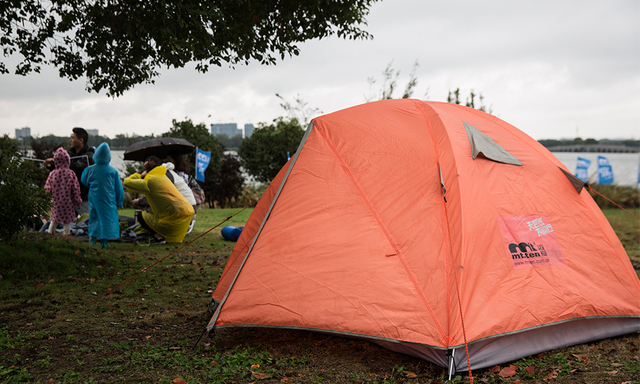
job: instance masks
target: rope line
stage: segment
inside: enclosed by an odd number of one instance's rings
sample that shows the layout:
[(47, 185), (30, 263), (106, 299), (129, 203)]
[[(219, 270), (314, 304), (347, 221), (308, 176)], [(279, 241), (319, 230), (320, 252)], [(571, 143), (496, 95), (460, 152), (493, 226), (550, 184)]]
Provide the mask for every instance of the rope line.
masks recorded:
[(116, 286), (108, 289), (108, 291), (99, 296), (90, 302), (93, 303), (119, 287), (125, 284), (133, 279), (174, 254), (180, 250), (190, 245), (197, 240), (218, 227), (229, 220), (242, 212), (247, 209), (253, 206), (253, 204), (246, 207), (232, 215), (227, 217), (227, 218), (216, 225), (182, 246), (176, 249), (172, 252), (162, 258), (134, 275)]
[(588, 188), (590, 192), (593, 192), (599, 195), (618, 207), (619, 208), (630, 214), (632, 216), (639, 220), (640, 220), (640, 218), (621, 206), (612, 200), (600, 193), (594, 189), (589, 185), (587, 185)]

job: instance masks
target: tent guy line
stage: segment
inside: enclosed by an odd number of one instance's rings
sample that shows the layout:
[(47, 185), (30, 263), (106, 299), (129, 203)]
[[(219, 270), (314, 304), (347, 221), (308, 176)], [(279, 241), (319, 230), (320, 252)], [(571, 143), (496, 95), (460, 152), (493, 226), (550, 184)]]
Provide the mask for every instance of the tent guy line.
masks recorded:
[(110, 289), (90, 302), (93, 303), (100, 299), (106, 295), (135, 278), (166, 259), (182, 249), (190, 245), (194, 242), (218, 227), (240, 213), (254, 205), (251, 205), (244, 208), (232, 215), (227, 217), (227, 218), (216, 225), (190, 241), (175, 250), (134, 275), (117, 285), (111, 288)]
[(607, 197), (601, 193), (597, 191), (587, 184), (589, 191), (595, 193), (599, 195), (629, 214), (639, 220), (640, 220), (640, 217), (637, 216), (631, 212)]

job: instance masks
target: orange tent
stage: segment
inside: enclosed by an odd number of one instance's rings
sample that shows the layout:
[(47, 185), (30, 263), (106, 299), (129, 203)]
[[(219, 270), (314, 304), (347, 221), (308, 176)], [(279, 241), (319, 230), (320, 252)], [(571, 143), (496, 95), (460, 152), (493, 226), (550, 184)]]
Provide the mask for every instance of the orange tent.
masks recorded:
[(547, 350), (640, 330), (640, 283), (626, 253), (604, 215), (581, 184), (548, 150), (518, 129), (487, 113), (454, 104), (411, 100), (386, 100), (350, 108), (313, 119), (296, 153), (270, 185), (243, 230), (213, 296), (217, 305), (208, 327), (255, 326), (311, 330), (367, 338), (390, 349), (421, 357), (456, 370), (467, 370), (466, 340), (471, 369), (483, 368)]

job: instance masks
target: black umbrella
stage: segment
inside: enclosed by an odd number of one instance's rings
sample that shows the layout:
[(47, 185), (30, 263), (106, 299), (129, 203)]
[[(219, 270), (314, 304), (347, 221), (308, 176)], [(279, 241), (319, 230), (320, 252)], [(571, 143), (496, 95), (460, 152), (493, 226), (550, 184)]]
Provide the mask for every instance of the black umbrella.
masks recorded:
[(168, 153), (175, 153), (186, 154), (194, 151), (195, 146), (188, 141), (183, 139), (167, 137), (162, 137), (135, 143), (129, 146), (124, 155), (124, 160), (145, 161), (148, 156), (154, 155), (162, 159), (166, 158)]

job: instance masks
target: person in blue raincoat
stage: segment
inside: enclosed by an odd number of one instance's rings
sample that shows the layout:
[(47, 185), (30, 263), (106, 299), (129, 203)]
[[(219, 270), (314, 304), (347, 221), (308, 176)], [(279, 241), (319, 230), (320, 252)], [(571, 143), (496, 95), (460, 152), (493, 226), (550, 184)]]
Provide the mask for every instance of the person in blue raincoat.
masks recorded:
[(111, 154), (110, 149), (107, 143), (103, 143), (98, 146), (93, 157), (95, 164), (88, 167), (83, 171), (81, 178), (81, 182), (89, 188), (88, 198), (89, 202), (89, 221), (88, 228), (91, 245), (95, 245), (98, 238), (102, 248), (107, 248), (109, 239), (120, 238), (120, 233), (119, 224), (118, 207), (122, 207), (124, 202), (124, 192), (118, 171), (109, 164), (111, 160)]

